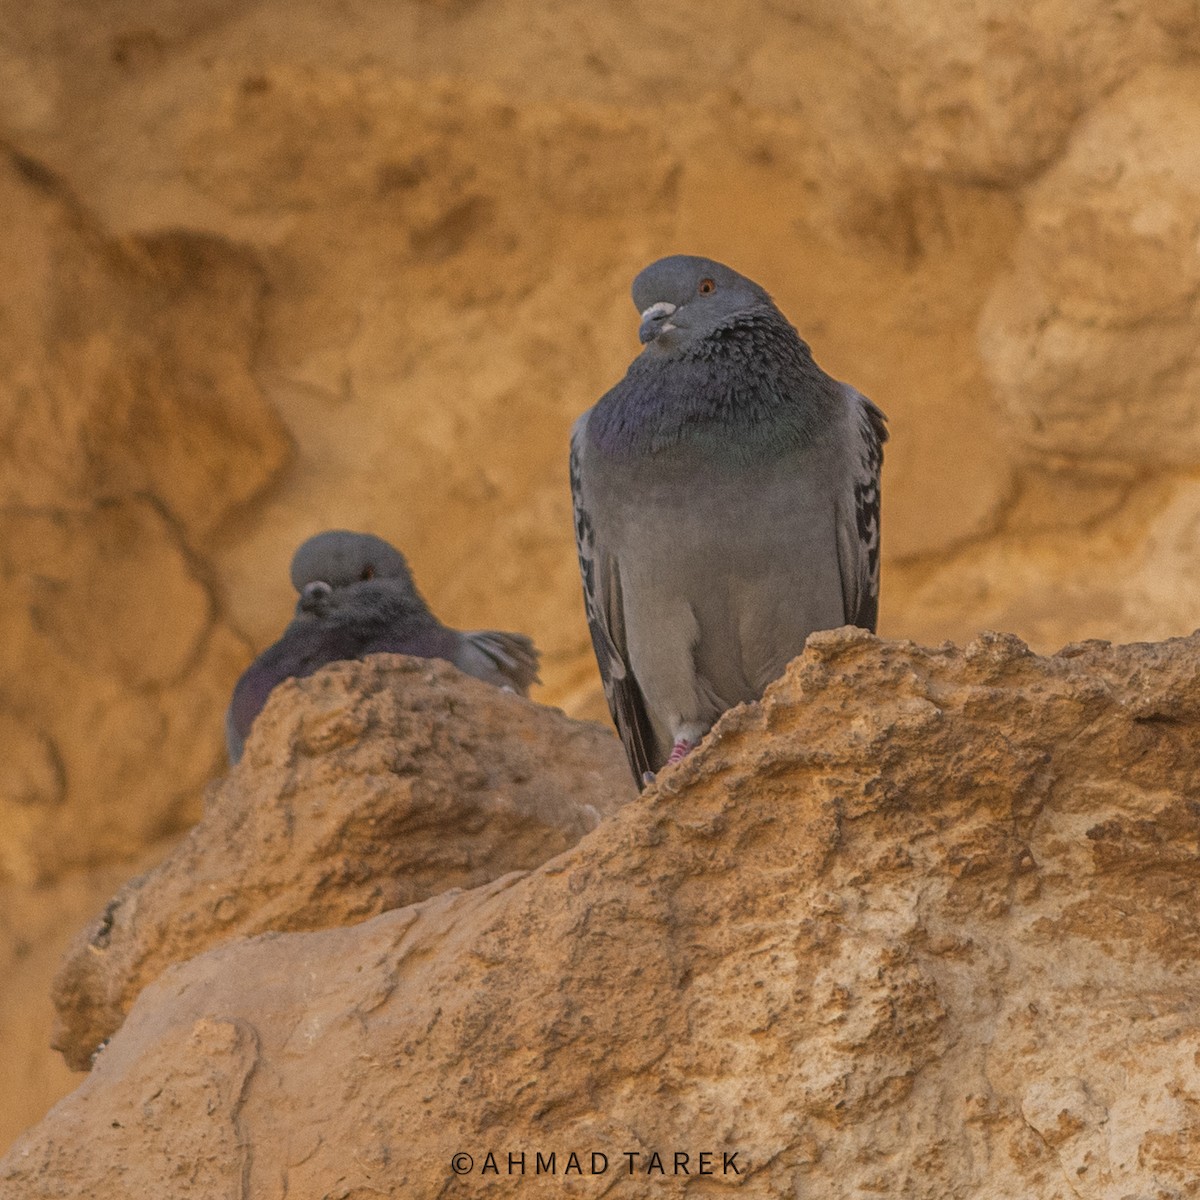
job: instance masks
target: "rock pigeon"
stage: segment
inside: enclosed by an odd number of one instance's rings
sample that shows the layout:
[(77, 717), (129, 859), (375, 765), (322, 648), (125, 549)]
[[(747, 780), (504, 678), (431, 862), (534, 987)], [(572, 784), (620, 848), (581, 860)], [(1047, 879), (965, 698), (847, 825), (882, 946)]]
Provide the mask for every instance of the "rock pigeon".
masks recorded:
[(886, 417), (868, 398), (818, 368), (808, 347), (762, 287), (717, 261), (679, 254), (650, 264), (631, 286), (644, 348), (621, 381), (578, 420), (571, 435), (570, 477), (586, 614), (610, 710), (639, 785), (665, 764), (682, 759), (728, 707), (756, 699), (802, 649), (810, 632), (852, 624), (874, 631), (877, 617), (880, 540), (880, 477)]
[(252, 724), (275, 686), (286, 679), (306, 677), (328, 663), (384, 652), (446, 659), (471, 676), (525, 695), (537, 676), (539, 654), (530, 638), (523, 635), (491, 631), (462, 632), (446, 627), (432, 614), (416, 588), (404, 556), (388, 543), (373, 535), (336, 530), (315, 535), (298, 548), (291, 563), (291, 579), (300, 596), (294, 617), (280, 639), (259, 655), (237, 682), (226, 716), (226, 737), (230, 763), (238, 762)]

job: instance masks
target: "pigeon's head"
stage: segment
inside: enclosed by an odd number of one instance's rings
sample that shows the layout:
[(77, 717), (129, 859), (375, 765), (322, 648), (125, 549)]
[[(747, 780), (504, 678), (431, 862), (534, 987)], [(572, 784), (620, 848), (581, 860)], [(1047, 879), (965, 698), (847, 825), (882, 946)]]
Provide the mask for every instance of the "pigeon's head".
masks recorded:
[(656, 261), (637, 274), (632, 286), (633, 301), (641, 315), (640, 340), (663, 352), (679, 352), (742, 312), (772, 304), (771, 298), (763, 288), (724, 265), (707, 258), (684, 255), (674, 255)]
[(301, 596), (301, 607), (310, 601), (315, 605), (325, 604), (336, 590), (370, 580), (397, 580), (411, 588), (412, 581), (408, 566), (402, 554), (386, 542), (373, 535), (340, 530), (322, 532), (306, 541), (294, 553), (290, 571), (292, 583)]

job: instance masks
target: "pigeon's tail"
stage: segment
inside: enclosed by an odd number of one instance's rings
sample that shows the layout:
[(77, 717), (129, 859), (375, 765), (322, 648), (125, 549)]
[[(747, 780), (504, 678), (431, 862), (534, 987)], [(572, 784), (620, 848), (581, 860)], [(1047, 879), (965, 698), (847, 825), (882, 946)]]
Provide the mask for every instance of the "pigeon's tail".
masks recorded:
[(488, 630), (463, 633), (463, 646), (456, 664), (467, 673), (502, 687), (511, 687), (522, 695), (527, 695), (530, 685), (540, 681), (538, 674), (539, 653), (531, 639), (525, 635)]

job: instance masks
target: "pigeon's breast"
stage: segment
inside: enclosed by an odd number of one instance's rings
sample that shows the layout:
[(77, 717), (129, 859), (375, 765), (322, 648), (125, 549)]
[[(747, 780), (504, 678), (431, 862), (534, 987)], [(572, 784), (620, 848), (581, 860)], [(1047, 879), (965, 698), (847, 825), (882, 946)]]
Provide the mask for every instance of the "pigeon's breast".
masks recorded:
[(751, 463), (715, 463), (683, 452), (593, 464), (587, 479), (587, 506), (597, 524), (597, 537), (616, 554), (623, 572), (639, 564), (671, 564), (677, 578), (701, 580), (757, 573), (769, 565), (769, 560), (791, 548), (788, 558), (803, 553), (808, 542), (825, 542), (824, 532), (832, 530), (832, 499), (831, 464), (816, 448), (786, 453)]
[[(833, 459), (817, 445), (752, 462), (720, 462), (685, 452), (594, 465), (589, 482), (597, 492), (589, 500), (598, 538), (617, 562), (634, 670), (641, 680), (678, 679), (678, 658), (685, 655), (695, 664), (697, 696), (709, 692), (721, 709), (756, 696), (801, 649), (811, 630), (843, 624), (833, 505)], [(663, 699), (671, 709), (685, 704), (685, 697)]]

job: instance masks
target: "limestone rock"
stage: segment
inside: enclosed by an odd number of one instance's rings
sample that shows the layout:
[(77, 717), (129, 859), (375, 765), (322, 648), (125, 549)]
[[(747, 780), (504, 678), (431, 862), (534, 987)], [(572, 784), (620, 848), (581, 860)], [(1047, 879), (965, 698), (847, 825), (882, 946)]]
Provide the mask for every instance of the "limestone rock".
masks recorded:
[(55, 1019), (48, 983), (60, 964), (64, 952), (81, 927), (139, 865), (147, 867), (170, 847), (158, 844), (142, 855), (140, 862), (110, 864), (74, 873), (62, 880), (32, 888), (18, 883), (0, 884), (0, 961), (3, 971), (3, 985), (0, 989), (0, 1030), (5, 1076), (0, 1113), (0, 1145), (7, 1147), (17, 1135), (41, 1119), (48, 1108), (79, 1083), (79, 1078), (49, 1046), (49, 1034)]
[(1091, 112), (1072, 139), (1067, 153), (1031, 191), (1025, 231), (1018, 243), (1013, 271), (1001, 279), (981, 318), (981, 344), (992, 379), (1014, 415), (1019, 431), (1038, 449), (1075, 458), (1106, 458), (1138, 466), (1193, 465), (1200, 460), (1200, 359), (1194, 334), (1200, 317), (1200, 147), (1193, 133), (1200, 106), (1200, 72), (1193, 67), (1146, 71)]
[[(1081, 644), (1040, 659), (1013, 636), (985, 635), (962, 650), (884, 643), (858, 631), (817, 635), (761, 704), (734, 709), (696, 753), (570, 849), (540, 867), (339, 929), (236, 940), (166, 972), (145, 990), (84, 1083), (0, 1162), (0, 1196), (114, 1197), (170, 1187), (177, 1198), (283, 1194), (408, 1197), (558, 1194), (568, 1154), (608, 1156), (607, 1184), (639, 1198), (664, 1194), (653, 1153), (669, 1175), (684, 1152), (694, 1179), (704, 1150), (720, 1172), (729, 1153), (756, 1197), (900, 1195), (912, 1199), (1187, 1197), (1199, 1187), (1200, 922), (1194, 902), (1200, 834), (1200, 637), (1154, 645)], [(556, 1154), (557, 1179), (533, 1179), (536, 1152)], [(321, 723), (296, 715), (305, 739), (320, 738)], [(453, 1174), (458, 1153), (472, 1155), (470, 1174)]]
[(269, 931), (309, 930), (353, 923), (455, 887), (471, 888), (518, 869), (536, 866), (572, 845), (633, 793), (622, 750), (611, 732), (471, 679), (444, 662), (377, 654), (361, 662), (339, 663), (277, 688), (254, 725), (244, 758), (208, 795), (205, 815), (163, 863), (124, 887), (74, 943), (55, 981), (56, 1045), (75, 1069), (86, 1069), (94, 1049), (117, 1029), (139, 992), (167, 968), (228, 940)]
[(0, 880), (45, 883), (77, 867), (137, 856), (143, 844), (181, 826), (218, 758), (220, 710), (247, 647), (221, 613), (217, 584), (199, 553), (234, 513), (260, 496), (288, 461), (289, 439), (253, 378), (251, 368), (265, 282), (252, 254), (212, 236), (180, 231), (116, 239), (105, 231), (63, 180), (35, 160), (0, 143), (0, 277), (0, 582), (7, 598), (0, 619), (7, 669), (0, 687), (0, 721), (20, 729), (18, 799), (0, 783)]
[(0, 369), (7, 443), (0, 459), (0, 503), (7, 508), (58, 508), (88, 500), (154, 495), (198, 542), (210, 536), (230, 514), (258, 497), (283, 467), (289, 451), (286, 435), (250, 372), (265, 282), (253, 255), (216, 237), (180, 232), (119, 239), (108, 234), (62, 180), (29, 156), (0, 149), (0, 202), (12, 216), (0, 232), (0, 265), (7, 283), (0, 318)]

